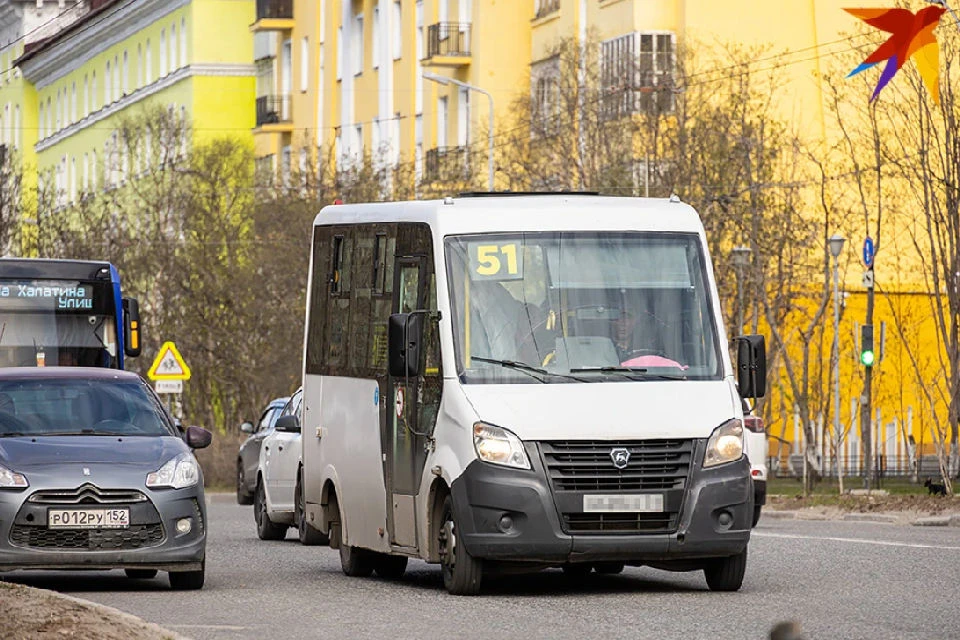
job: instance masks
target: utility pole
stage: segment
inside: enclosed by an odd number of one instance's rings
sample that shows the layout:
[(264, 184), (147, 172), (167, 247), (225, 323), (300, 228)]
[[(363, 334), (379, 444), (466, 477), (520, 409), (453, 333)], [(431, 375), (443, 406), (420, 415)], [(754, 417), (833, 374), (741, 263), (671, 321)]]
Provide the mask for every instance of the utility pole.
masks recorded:
[[(867, 302), (865, 324), (863, 328), (863, 337), (861, 341), (861, 362), (865, 367), (863, 388), (860, 407), (860, 423), (863, 454), (865, 462), (865, 476), (864, 489), (871, 490), (873, 478), (872, 396), (872, 375), (874, 360), (873, 343), (874, 289), (874, 279), (873, 262), (875, 250), (872, 239), (868, 236), (864, 242), (863, 257), (866, 270), (864, 274), (863, 283), (867, 291)], [(869, 344), (867, 344), (867, 337), (869, 333)]]

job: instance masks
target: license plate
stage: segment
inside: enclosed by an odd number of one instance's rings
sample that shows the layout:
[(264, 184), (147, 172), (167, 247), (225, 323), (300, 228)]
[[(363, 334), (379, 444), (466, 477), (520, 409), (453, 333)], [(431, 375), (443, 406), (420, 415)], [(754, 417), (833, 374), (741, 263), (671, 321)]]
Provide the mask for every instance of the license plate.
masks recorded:
[(113, 529), (129, 527), (129, 509), (123, 508), (115, 509), (48, 509), (48, 529)]
[(660, 494), (639, 494), (635, 495), (583, 495), (583, 511), (587, 513), (608, 512), (662, 512), (664, 496)]

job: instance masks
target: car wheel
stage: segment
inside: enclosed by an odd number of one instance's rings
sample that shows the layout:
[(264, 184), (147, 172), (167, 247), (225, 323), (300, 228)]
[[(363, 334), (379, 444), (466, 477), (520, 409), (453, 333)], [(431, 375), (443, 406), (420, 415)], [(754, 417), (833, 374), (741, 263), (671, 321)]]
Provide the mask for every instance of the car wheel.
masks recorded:
[(202, 588), (204, 584), (205, 570), (205, 563), (201, 563), (201, 569), (198, 571), (169, 572), (168, 576), (171, 588), (175, 590), (197, 590)]
[(441, 567), (444, 585), (448, 592), (453, 595), (477, 595), (480, 590), (483, 570), (482, 561), (471, 556), (457, 536), (457, 528), (454, 516), (451, 497), (447, 496), (443, 502), (441, 525), (438, 537), (438, 547), (441, 559)]
[(286, 526), (273, 523), (268, 517), (265, 494), (262, 482), (258, 482), (257, 488), (254, 501), (254, 513), (258, 536), (262, 540), (282, 540), (286, 534)]
[(736, 591), (741, 588), (745, 572), (747, 556), (747, 548), (737, 555), (712, 560), (703, 569), (707, 584), (711, 591)]
[(245, 481), (245, 476), (243, 468), (242, 460), (237, 460), (237, 484), (236, 488), (237, 498), (237, 503), (241, 505), (249, 505), (253, 503), (253, 495), (247, 491)]
[(302, 476), (298, 473), (295, 495), (295, 520), (298, 530), (298, 537), (301, 544), (307, 546), (324, 545), (329, 543), (328, 536), (313, 528), (307, 521), (305, 511), (304, 496), (302, 488)]
[(153, 579), (159, 572), (155, 569), (124, 569), (125, 574), (128, 578), (135, 579)]
[(752, 527), (756, 527), (760, 519), (761, 515), (761, 509), (762, 509), (761, 505), (755, 505), (754, 508), (752, 523)]
[(404, 556), (396, 556), (385, 554), (377, 554), (374, 559), (374, 569), (378, 576), (390, 580), (395, 580), (399, 579), (404, 575), (408, 562), (408, 558)]
[(600, 574), (612, 575), (621, 573), (624, 570), (625, 564), (620, 562), (601, 562), (593, 564), (595, 571)]

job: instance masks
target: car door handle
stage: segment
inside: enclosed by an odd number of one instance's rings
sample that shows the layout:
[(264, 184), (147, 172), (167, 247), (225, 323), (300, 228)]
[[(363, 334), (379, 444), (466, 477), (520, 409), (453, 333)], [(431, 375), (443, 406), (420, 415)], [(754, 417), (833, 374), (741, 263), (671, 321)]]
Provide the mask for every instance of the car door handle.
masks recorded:
[(283, 450), (283, 446), (278, 446), (278, 450), (281, 451)]
[(267, 451), (269, 451), (270, 447), (269, 446), (265, 446), (264, 449)]

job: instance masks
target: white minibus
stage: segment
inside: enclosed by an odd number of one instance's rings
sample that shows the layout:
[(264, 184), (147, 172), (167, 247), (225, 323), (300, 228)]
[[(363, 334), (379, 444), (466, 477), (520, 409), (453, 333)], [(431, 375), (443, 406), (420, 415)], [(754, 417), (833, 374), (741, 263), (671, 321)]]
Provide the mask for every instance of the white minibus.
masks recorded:
[(756, 497), (743, 424), (743, 399), (763, 396), (766, 362), (762, 336), (738, 338), (738, 371), (732, 365), (704, 229), (697, 213), (678, 199), (615, 198), (584, 194), (467, 194), (435, 201), (334, 205), (321, 210), (314, 222), (305, 332), (301, 478), (306, 523), (329, 537), (347, 575), (400, 577), (410, 557), (441, 564), (444, 586), (453, 594), (477, 594), (485, 573), (557, 567), (574, 576), (644, 565), (670, 571), (702, 570), (711, 590), (737, 590), (743, 581)]

